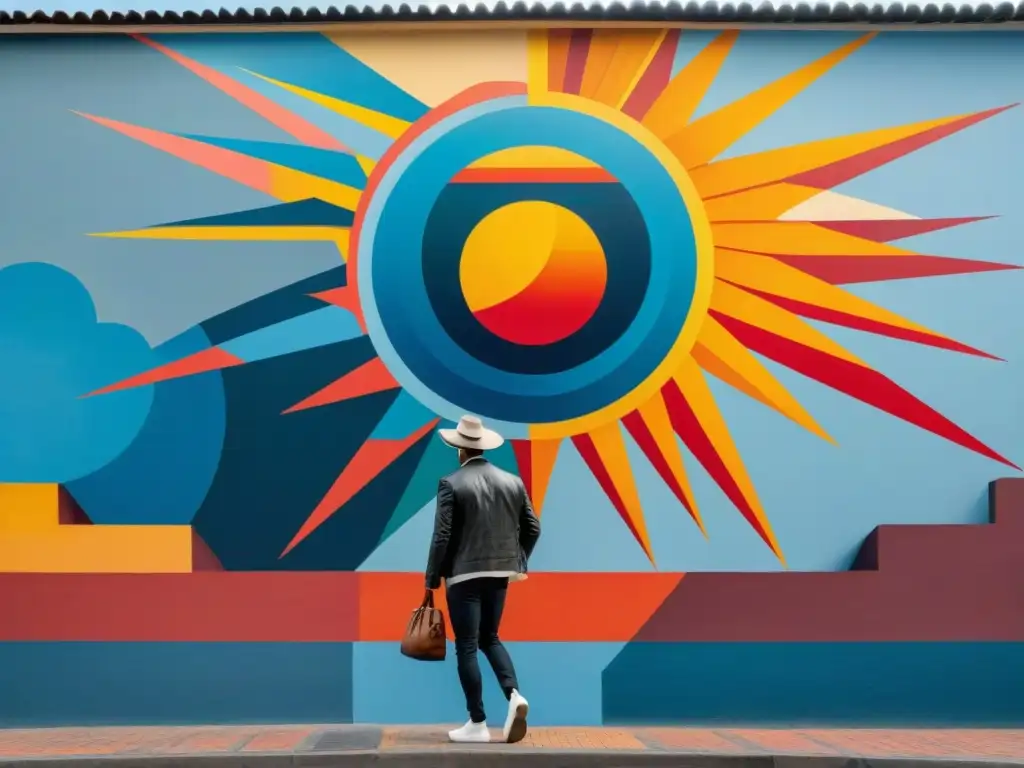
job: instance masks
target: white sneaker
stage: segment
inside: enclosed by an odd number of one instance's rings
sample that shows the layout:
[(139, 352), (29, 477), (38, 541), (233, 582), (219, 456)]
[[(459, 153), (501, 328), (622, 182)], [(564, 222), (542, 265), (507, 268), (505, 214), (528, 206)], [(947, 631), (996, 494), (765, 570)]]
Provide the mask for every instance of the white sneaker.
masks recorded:
[(463, 726), (459, 728), (448, 732), (450, 741), (458, 743), (486, 743), (490, 741), (490, 734), (486, 722), (479, 723), (475, 723), (470, 720)]
[(516, 743), (522, 740), (527, 732), (527, 716), (529, 708), (528, 701), (514, 688), (510, 696), (508, 713), (503, 730), (503, 735), (505, 743)]

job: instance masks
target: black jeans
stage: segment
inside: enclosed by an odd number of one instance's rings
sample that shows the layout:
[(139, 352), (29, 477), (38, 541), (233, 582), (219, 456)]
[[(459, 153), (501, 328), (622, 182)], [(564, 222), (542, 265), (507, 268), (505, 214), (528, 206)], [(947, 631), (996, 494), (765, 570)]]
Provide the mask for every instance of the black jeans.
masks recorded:
[(512, 692), (518, 685), (512, 661), (498, 635), (508, 584), (508, 578), (475, 578), (446, 587), (447, 602), (455, 639), (459, 678), (464, 692), (470, 717), (474, 723), (484, 722), (486, 718), (482, 696), (482, 681), (477, 656), (478, 648), (482, 650), (494, 672), (506, 698), (510, 698)]

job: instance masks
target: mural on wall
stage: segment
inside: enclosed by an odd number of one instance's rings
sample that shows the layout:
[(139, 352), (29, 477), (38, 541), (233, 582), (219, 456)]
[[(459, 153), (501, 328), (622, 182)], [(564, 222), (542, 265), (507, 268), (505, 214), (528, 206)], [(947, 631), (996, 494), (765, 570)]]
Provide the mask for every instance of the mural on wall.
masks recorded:
[[(789, 378), (791, 372), (990, 461), (989, 477), (1019, 469), (986, 435), (941, 412), (856, 353), (841, 329), (998, 364), (1006, 349), (979, 349), (872, 301), (858, 290), (869, 284), (1016, 269), (1014, 264), (931, 253), (894, 242), (961, 228), (1003, 211), (958, 211), (956, 216), (923, 217), (847, 193), (844, 185), (1005, 113), (1010, 103), (795, 142), (782, 133), (755, 151), (736, 151), (777, 114), (849, 62), (870, 55), (876, 35), (813, 36), (822, 49), (803, 63), (707, 108), (708, 96), (747, 37), (734, 31), (702, 34), (694, 47), (679, 30), (577, 30), (405, 40), (359, 35), (172, 35), (118, 39), (125, 55), (160, 58), (273, 129), (280, 140), (170, 130), (90, 108), (88, 93), (74, 98), (74, 131), (103, 131), (222, 177), (265, 201), (238, 206), (215, 203), (200, 216), (140, 221), (124, 229), (80, 232), (94, 243), (164, 241), (200, 253), (212, 243), (284, 244), (278, 258), (312, 242), (336, 247), (337, 263), (221, 309), (158, 343), (125, 324), (107, 321), (100, 300), (66, 267), (26, 259), (0, 269), (0, 332), (23, 375), (0, 383), (0, 572), (131, 574), (65, 577), (59, 600), (134, 606), (104, 618), (34, 619), (29, 605), (56, 598), (45, 581), (22, 581), (7, 612), (27, 617), (4, 640), (223, 643), (321, 642), (346, 646), (341, 662), (326, 645), (321, 662), (348, 671), (321, 684), (348, 691), (347, 704), (317, 710), (300, 688), (273, 697), (279, 718), (437, 719), (407, 708), (385, 713), (358, 670), (385, 667), (424, 563), (401, 547), (397, 567), (380, 567), (375, 555), (428, 512), (437, 482), (454, 461), (433, 431), (464, 413), (477, 413), (511, 440), (494, 460), (522, 474), (545, 523), (571, 511), (565, 500), (585, 483), (598, 488), (621, 522), (599, 534), (614, 550), (634, 549), (644, 564), (575, 574), (552, 553), (510, 610), (510, 639), (532, 643), (588, 643), (597, 655), (580, 669), (602, 718), (702, 716), (656, 696), (630, 709), (630, 683), (662, 651), (636, 655), (645, 645), (762, 640), (774, 611), (783, 641), (990, 640), (994, 637), (915, 635), (912, 628), (863, 638), (831, 614), (822, 574), (788, 573), (781, 593), (723, 573), (714, 585), (661, 566), (651, 515), (687, 516), (700, 541), (714, 539), (712, 516), (737, 515), (776, 561), (762, 570), (786, 566), (787, 539), (773, 528), (774, 508), (762, 501), (722, 388), (734, 390), (823, 442), (821, 451), (844, 451)], [(818, 609), (824, 630), (795, 630), (780, 613), (784, 593)], [(721, 635), (697, 592), (732, 596), (741, 620)], [(859, 580), (850, 597), (859, 606), (888, 601), (893, 582)], [(612, 617), (598, 630), (586, 619), (597, 594), (621, 597)], [(556, 462), (583, 462), (560, 499)], [(877, 544), (869, 539), (855, 568), (878, 569)], [(143, 604), (142, 591), (182, 610), (171, 617)], [(578, 718), (575, 700), (550, 711), (554, 721)], [(129, 194), (144, 197), (155, 179), (140, 176)], [(315, 615), (321, 602), (346, 606), (330, 617)], [(158, 584), (144, 574), (190, 574)]]

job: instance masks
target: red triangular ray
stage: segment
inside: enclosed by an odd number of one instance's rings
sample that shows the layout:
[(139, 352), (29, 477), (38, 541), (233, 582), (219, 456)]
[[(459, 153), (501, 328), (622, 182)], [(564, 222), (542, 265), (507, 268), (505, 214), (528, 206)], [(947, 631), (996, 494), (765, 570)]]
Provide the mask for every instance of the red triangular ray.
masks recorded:
[(904, 340), (919, 344), (1001, 361), (998, 357), (950, 339), (896, 326), (831, 309), (772, 294), (745, 286), (735, 286), (742, 290), (760, 297), (792, 313), (811, 319), (891, 338)]
[(353, 286), (342, 286), (310, 294), (308, 294), (312, 297), (333, 305), (340, 307), (352, 312), (364, 334), (366, 330), (361, 310), (358, 293)]
[(794, 184), (821, 189), (830, 189), (932, 143), (1004, 111), (1017, 105), (1013, 104), (968, 115), (951, 122), (827, 165), (789, 177), (785, 181)]
[(697, 521), (697, 517), (690, 502), (650, 431), (639, 412), (634, 411), (622, 418), (622, 423), (666, 484), (691, 516)]
[(592, 31), (588, 29), (573, 29), (570, 42), (565, 73), (563, 83), (563, 92), (571, 94), (578, 94), (581, 87), (591, 41)]
[(319, 503), (281, 554), (282, 558), (306, 538), (383, 471), (401, 456), (418, 441), (433, 429), (440, 420), (434, 419), (403, 439), (397, 440), (370, 439), (363, 443)]
[(803, 272), (835, 285), (851, 284), (906, 279), (1020, 269), (1021, 267), (1014, 265), (926, 255), (874, 256), (869, 257), (853, 255), (843, 256), (773, 255), (772, 257)]
[(869, 368), (821, 352), (717, 312), (711, 311), (712, 315), (749, 349), (816, 381), (972, 451), (1017, 469), (1016, 465), (985, 445), (954, 423), (883, 375)]
[(639, 121), (643, 118), (670, 80), (680, 34), (680, 29), (670, 29), (661, 43), (650, 63), (622, 107), (622, 112)]
[(676, 382), (672, 380), (663, 387), (662, 391), (674, 430), (693, 455), (753, 529), (765, 543), (772, 547), (772, 542), (726, 465), (722, 460), (686, 398)]
[(572, 437), (572, 442), (606, 495), (638, 543), (643, 543), (643, 539), (632, 522), (625, 505), (592, 440), (588, 434), (583, 434)]
[(888, 242), (944, 229), (993, 218), (990, 216), (976, 217), (918, 219), (880, 219), (832, 221), (813, 221), (817, 225), (835, 231), (876, 242)]
[(370, 394), (393, 389), (399, 386), (380, 358), (374, 358), (343, 376), (284, 412), (286, 414), (339, 402)]
[(162, 365), (92, 392), (85, 396), (93, 396), (156, 383), (164, 381), (245, 364), (244, 360), (218, 347), (212, 347), (176, 361)]

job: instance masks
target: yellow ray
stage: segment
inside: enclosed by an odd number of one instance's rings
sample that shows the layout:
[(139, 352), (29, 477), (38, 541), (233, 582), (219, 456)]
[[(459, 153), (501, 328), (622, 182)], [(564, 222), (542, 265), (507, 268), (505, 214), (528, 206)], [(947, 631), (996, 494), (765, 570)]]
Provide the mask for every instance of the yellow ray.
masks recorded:
[(713, 317), (706, 317), (701, 327), (701, 331), (693, 351), (693, 357), (702, 369), (789, 419), (810, 432), (830, 442), (834, 441), (786, 388), (753, 354)]
[(817, 188), (785, 183), (777, 183), (704, 200), (704, 207), (711, 223), (734, 221), (774, 221), (794, 207), (822, 193)]
[(963, 119), (970, 115), (959, 115), (951, 117), (847, 135), (723, 160), (692, 169), (690, 174), (702, 197), (711, 197), (783, 180), (801, 173), (819, 168)]
[(583, 455), (589, 466), (596, 461), (598, 466), (590, 466), (599, 480), (605, 479), (610, 486), (605, 489), (620, 515), (625, 519), (653, 565), (654, 558), (638, 492), (629, 461), (624, 437), (618, 422), (613, 421), (588, 433), (581, 437), (588, 439), (596, 456), (592, 457)]
[(669, 83), (655, 101), (643, 119), (642, 123), (667, 144), (669, 139), (684, 128), (713, 82), (738, 37), (738, 31), (731, 30), (721, 33), (703, 48)]
[(690, 485), (679, 446), (662, 393), (659, 391), (648, 401), (639, 407), (638, 412), (660, 454), (675, 480), (691, 515), (706, 538), (707, 532)]
[(792, 313), (768, 301), (721, 280), (716, 280), (711, 299), (710, 311), (724, 315), (831, 356), (865, 367), (869, 366), (837, 343)]
[(527, 97), (531, 102), (548, 92), (548, 31), (545, 29), (529, 30), (527, 38)]
[(528, 449), (530, 453), (529, 489), (533, 508), (538, 517), (541, 515), (549, 483), (561, 445), (562, 438), (549, 440), (539, 439), (532, 439), (528, 441)]
[[(701, 369), (694, 359), (689, 358), (672, 379), (683, 396), (715, 456), (702, 458), (705, 467), (734, 504), (755, 527), (784, 565), (784, 558), (748, 473)], [(728, 478), (723, 477), (721, 472), (716, 472), (713, 463), (717, 459)], [(730, 492), (728, 479), (733, 483), (738, 494)]]
[(113, 238), (214, 241), (247, 241), (288, 242), (315, 241), (336, 242), (343, 253), (347, 252), (350, 232), (347, 228), (320, 226), (179, 226), (159, 227), (114, 232), (92, 233), (91, 236)]
[(351, 211), (356, 210), (363, 190), (319, 177), (311, 174), (278, 165), (270, 165), (270, 178), (271, 194), (279, 199), (289, 202), (316, 198)]
[(718, 222), (711, 226), (716, 247), (769, 255), (842, 256), (900, 256), (913, 255), (912, 251), (829, 229), (812, 222), (771, 221), (767, 222)]
[(873, 38), (876, 33), (869, 33), (853, 41), (788, 75), (695, 121), (674, 136), (671, 143), (666, 142), (686, 168), (692, 168), (709, 162), (765, 120), (807, 87)]
[(255, 77), (306, 99), (336, 113), (392, 138), (397, 138), (402, 135), (411, 123), (405, 120), (374, 110), (268, 77), (250, 71), (244, 70)]
[(668, 33), (667, 29), (660, 30), (622, 30), (618, 32), (618, 39), (608, 67), (602, 79), (595, 89), (592, 98), (597, 101), (616, 108), (621, 108), (656, 54), (659, 47)]
[(769, 257), (739, 253), (716, 249), (716, 277), (738, 285), (807, 304), (832, 310), (855, 317), (911, 331), (940, 340), (953, 342), (950, 338), (904, 318), (829, 283)]

